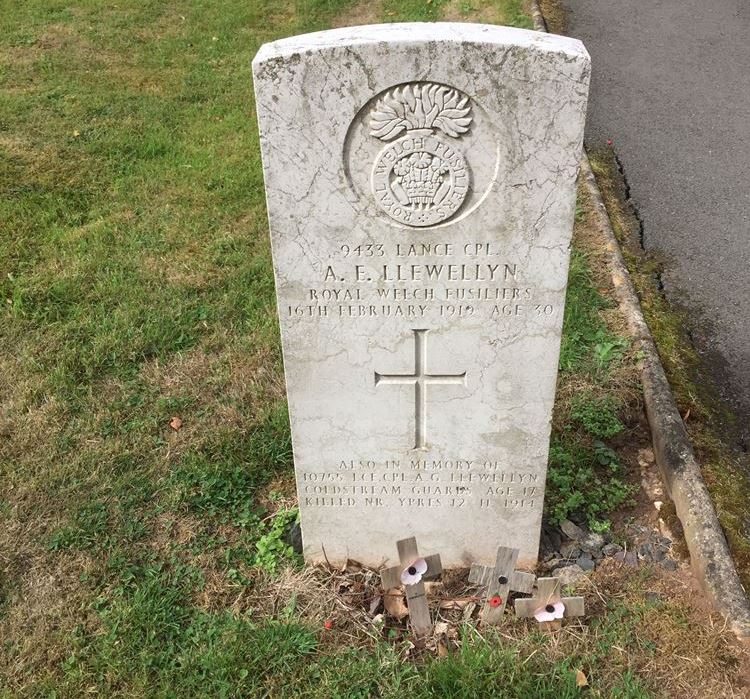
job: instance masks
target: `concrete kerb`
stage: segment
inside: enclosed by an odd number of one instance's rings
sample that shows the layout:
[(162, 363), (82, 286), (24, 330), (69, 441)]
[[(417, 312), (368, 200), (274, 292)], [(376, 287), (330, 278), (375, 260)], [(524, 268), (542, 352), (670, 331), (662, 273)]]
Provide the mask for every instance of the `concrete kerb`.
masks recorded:
[(532, 18), (534, 30), (543, 32), (547, 32), (547, 28), (545, 20), (538, 2), (538, 0), (530, 0), (530, 11)]
[(657, 463), (663, 480), (682, 525), (693, 568), (715, 607), (739, 639), (750, 640), (750, 606), (706, 486), (649, 328), (644, 318), (637, 295), (631, 280), (588, 159), (585, 155), (580, 169), (587, 192), (596, 212), (599, 227), (605, 240), (614, 287), (619, 305), (626, 317), (630, 333), (643, 352), (642, 375), (643, 394)]
[[(581, 174), (586, 190), (596, 214), (598, 226), (606, 243), (607, 255), (618, 304), (626, 317), (630, 333), (643, 352), (642, 381), (645, 406), (652, 436), (655, 456), (663, 480), (683, 528), (693, 570), (706, 591), (715, 609), (724, 617), (729, 628), (743, 641), (750, 641), (750, 604), (735, 567), (730, 551), (670, 387), (654, 341), (646, 321), (587, 156), (585, 153), (581, 163)], [(537, 0), (529, 0), (535, 30), (547, 32), (547, 28)]]

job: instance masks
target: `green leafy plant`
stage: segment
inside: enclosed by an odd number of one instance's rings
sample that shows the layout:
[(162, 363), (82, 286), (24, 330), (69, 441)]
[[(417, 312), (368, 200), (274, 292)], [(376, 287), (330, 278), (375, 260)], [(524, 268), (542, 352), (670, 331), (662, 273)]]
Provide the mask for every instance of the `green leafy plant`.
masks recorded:
[(298, 508), (278, 510), (271, 520), (269, 530), (258, 539), (255, 546), (256, 550), (253, 563), (269, 572), (273, 573), (283, 561), (293, 560), (295, 556), (293, 549), (284, 540), (288, 527), (298, 519)]
[(615, 452), (601, 442), (597, 442), (592, 448), (573, 438), (564, 441), (559, 437), (554, 437), (550, 450), (545, 509), (550, 521), (558, 523), (575, 515), (585, 517), (591, 530), (600, 531), (607, 530), (610, 525), (608, 514), (630, 499), (634, 488), (622, 480), (622, 470)]
[(601, 396), (595, 396), (589, 393), (584, 393), (575, 396), (572, 401), (570, 413), (570, 419), (574, 422), (578, 423), (592, 436), (599, 439), (609, 439), (620, 433), (625, 428), (618, 415), (619, 406), (615, 398), (609, 395)]
[(604, 371), (614, 362), (621, 360), (623, 354), (629, 346), (629, 341), (625, 338), (618, 336), (604, 336), (593, 346), (593, 353), (596, 366), (599, 371)]

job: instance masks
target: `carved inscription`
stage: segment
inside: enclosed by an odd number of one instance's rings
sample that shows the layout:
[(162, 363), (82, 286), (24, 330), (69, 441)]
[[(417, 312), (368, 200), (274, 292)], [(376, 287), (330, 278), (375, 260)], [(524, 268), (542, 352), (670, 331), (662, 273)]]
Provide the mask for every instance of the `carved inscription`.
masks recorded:
[(320, 269), (320, 286), (306, 288), (296, 304), (287, 303), (281, 310), (291, 319), (311, 318), (337, 320), (363, 318), (403, 318), (409, 320), (432, 320), (477, 317), (487, 320), (521, 321), (525, 323), (542, 321), (557, 314), (556, 305), (539, 296), (525, 278), (523, 266), (517, 262), (509, 260), (495, 244), (483, 242), (454, 243), (450, 242), (420, 243), (373, 242), (355, 245), (346, 243), (339, 244), (330, 262)]
[(384, 141), (399, 138), (379, 153), (375, 161), (372, 173), (372, 190), (379, 207), (392, 218), (409, 226), (422, 227), (434, 225), (450, 218), (459, 210), (468, 192), (470, 175), (465, 158), (456, 146), (443, 140), (437, 133), (456, 139), (468, 131), (472, 120), (470, 99), (456, 89), (435, 83), (424, 82), (409, 84), (389, 91), (377, 102), (370, 115), (370, 135)]
[(515, 511), (531, 511), (543, 502), (543, 479), (536, 473), (511, 469), (494, 460), (448, 459), (425, 459), (415, 458), (407, 461), (341, 460), (336, 469), (300, 473), (299, 494), (305, 507), (325, 508), (330, 507), (377, 507), (416, 508), (485, 509)]

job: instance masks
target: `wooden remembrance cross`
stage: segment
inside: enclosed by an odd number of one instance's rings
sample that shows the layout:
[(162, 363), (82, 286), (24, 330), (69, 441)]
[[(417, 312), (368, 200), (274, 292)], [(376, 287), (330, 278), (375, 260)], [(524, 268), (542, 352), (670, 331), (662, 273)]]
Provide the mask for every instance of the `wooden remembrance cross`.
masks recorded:
[(482, 624), (493, 625), (501, 621), (506, 607), (508, 594), (511, 590), (516, 592), (531, 593), (534, 586), (535, 578), (533, 574), (514, 570), (519, 553), (518, 549), (500, 546), (497, 550), (495, 566), (472, 565), (468, 580), (485, 588), (485, 599), (481, 614)]
[(415, 389), (415, 444), (414, 449), (427, 450), (427, 418), (426, 395), (427, 385), (466, 385), (466, 372), (458, 374), (431, 374), (427, 372), (427, 337), (428, 329), (411, 329), (414, 334), (415, 356), (415, 368), (411, 374), (382, 374), (375, 371), (375, 385), (387, 384), (414, 385)]
[[(556, 603), (562, 603), (564, 607), (563, 614), (564, 618), (584, 616), (584, 597), (561, 598), (561, 583), (559, 578), (552, 577), (550, 578), (538, 578), (537, 583), (537, 592), (531, 598), (519, 599), (515, 600), (515, 611), (517, 617), (531, 617), (543, 610), (551, 614)], [(539, 622), (541, 627), (547, 629), (560, 628), (560, 619)]]
[[(430, 632), (432, 625), (428, 604), (426, 599), (424, 583), (421, 579), (412, 585), (404, 584), (410, 620), (413, 629), (416, 636), (423, 636)], [(421, 559), (415, 537), (411, 537), (397, 541), (400, 564), (386, 569), (380, 574), (385, 593), (402, 585), (401, 575), (405, 569), (413, 574), (411, 568), (415, 562)], [(436, 577), (442, 573), (442, 567), (439, 553), (423, 557), (428, 569), (423, 573), (422, 578)]]

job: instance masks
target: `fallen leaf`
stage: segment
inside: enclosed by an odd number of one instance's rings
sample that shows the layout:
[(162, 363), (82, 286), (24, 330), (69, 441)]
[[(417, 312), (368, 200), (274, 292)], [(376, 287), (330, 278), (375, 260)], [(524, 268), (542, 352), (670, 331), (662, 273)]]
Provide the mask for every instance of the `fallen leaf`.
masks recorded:
[(462, 616), (462, 621), (467, 621), (471, 619), (473, 613), (477, 606), (475, 602), (469, 602), (464, 609)]
[(437, 653), (438, 657), (445, 658), (448, 654), (448, 650), (446, 645), (443, 641), (439, 641), (437, 645)]
[(177, 416), (173, 416), (170, 421), (169, 425), (173, 430), (178, 431), (180, 430), (183, 424), (181, 418)]
[(385, 609), (388, 614), (400, 621), (408, 615), (408, 609), (405, 603), (403, 594), (399, 590), (395, 588), (386, 592), (383, 599)]
[(584, 672), (580, 669), (576, 671), (576, 684), (578, 688), (588, 686), (588, 681), (586, 676)]

